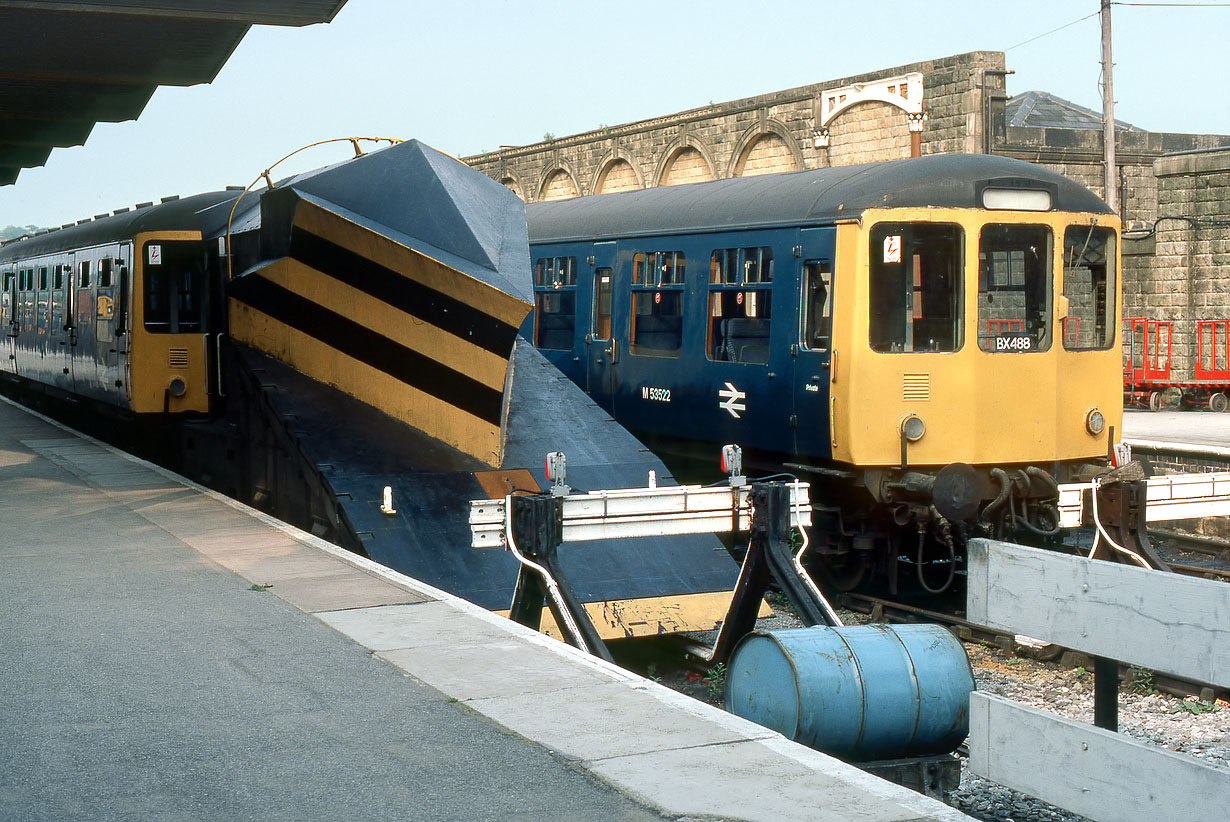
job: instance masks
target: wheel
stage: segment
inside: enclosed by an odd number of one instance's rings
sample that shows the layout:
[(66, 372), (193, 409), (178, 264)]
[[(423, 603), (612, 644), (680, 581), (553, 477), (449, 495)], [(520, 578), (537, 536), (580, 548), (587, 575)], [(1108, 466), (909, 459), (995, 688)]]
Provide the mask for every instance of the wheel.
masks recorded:
[(1154, 391), (1149, 394), (1148, 405), (1150, 411), (1157, 412), (1161, 411), (1163, 407), (1163, 397), (1161, 392)]
[(1211, 411), (1218, 412), (1225, 412), (1230, 402), (1224, 393), (1218, 392), (1212, 394), (1208, 400), (1208, 406)]
[(817, 584), (821, 587), (846, 592), (856, 590), (864, 580), (868, 567), (867, 554), (863, 551), (854, 551), (836, 555), (811, 557), (808, 568), (815, 574)]

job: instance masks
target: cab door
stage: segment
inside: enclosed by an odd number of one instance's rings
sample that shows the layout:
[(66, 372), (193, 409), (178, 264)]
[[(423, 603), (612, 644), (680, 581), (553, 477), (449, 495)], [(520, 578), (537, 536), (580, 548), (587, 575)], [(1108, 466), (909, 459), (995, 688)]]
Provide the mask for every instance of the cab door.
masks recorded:
[(19, 327), (18, 276), (18, 268), (14, 266), (5, 270), (2, 276), (3, 292), (0, 296), (0, 319), (5, 343), (3, 347), (3, 359), (0, 363), (0, 370), (17, 371), (16, 348), (16, 340)]
[(74, 390), (73, 369), (73, 347), (75, 343), (73, 331), (73, 312), (72, 301), (76, 255), (71, 252), (59, 260), (53, 271), (51, 299), (50, 339), (53, 345), (49, 355), (56, 364), (59, 373), (53, 375), (56, 382), (64, 386), (70, 391)]
[(835, 232), (833, 228), (801, 229), (800, 236), (798, 275), (798, 339), (792, 346), (793, 363), (792, 392), (794, 406), (792, 414), (793, 450), (795, 455), (804, 458), (828, 459), (831, 455), (831, 442), (829, 434), (830, 396), (830, 381), (832, 365), (832, 310), (834, 293), (833, 266)]
[(627, 327), (626, 302), (616, 296), (627, 292), (627, 271), (620, 272), (617, 262), (617, 242), (593, 243), (587, 268), (593, 298), (590, 305), (589, 330), (585, 337), (586, 353), (586, 391), (604, 410), (614, 415), (614, 404), (619, 384), (620, 348), (619, 330)]

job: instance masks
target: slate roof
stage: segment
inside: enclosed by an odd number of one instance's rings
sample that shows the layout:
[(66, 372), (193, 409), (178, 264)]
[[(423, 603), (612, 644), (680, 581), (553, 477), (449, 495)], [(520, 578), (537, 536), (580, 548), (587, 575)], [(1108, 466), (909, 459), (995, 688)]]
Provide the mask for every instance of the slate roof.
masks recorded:
[[(1028, 91), (1011, 97), (1006, 104), (1006, 117), (1008, 126), (1078, 129), (1102, 129), (1102, 117), (1100, 113), (1042, 91)], [(1115, 119), (1116, 130), (1140, 132), (1144, 130), (1123, 121)]]

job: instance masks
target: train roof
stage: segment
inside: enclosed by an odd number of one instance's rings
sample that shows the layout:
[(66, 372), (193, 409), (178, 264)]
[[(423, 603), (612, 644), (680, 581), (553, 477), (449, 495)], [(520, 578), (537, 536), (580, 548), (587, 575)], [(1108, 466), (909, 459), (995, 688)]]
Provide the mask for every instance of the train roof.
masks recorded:
[(169, 198), (158, 204), (148, 204), (131, 210), (97, 218), (21, 240), (8, 242), (0, 247), (0, 263), (21, 259), (128, 240), (140, 232), (175, 230), (199, 230), (207, 237), (225, 228), (232, 202), (243, 192), (231, 189), (178, 198)]
[(981, 192), (986, 186), (1050, 191), (1052, 211), (1114, 213), (1089, 189), (1049, 169), (1016, 159), (980, 154), (939, 154), (919, 158), (755, 176), (584, 197), (527, 205), (527, 216), (531, 243), (702, 232), (786, 225), (826, 224), (842, 218), (854, 218), (870, 208), (918, 207), (982, 208)]

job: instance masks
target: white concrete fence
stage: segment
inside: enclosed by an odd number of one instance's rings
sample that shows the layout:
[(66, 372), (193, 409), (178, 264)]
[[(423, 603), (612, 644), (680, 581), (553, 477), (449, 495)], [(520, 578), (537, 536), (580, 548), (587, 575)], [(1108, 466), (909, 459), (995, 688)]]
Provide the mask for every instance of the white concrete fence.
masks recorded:
[[(1230, 686), (1230, 585), (982, 539), (969, 542), (967, 619), (974, 623), (1051, 642), (1077, 651), (1223, 687)], [(970, 768), (975, 774), (1101, 822), (1226, 819), (1230, 802), (1230, 771), (1205, 764), (1196, 759), (983, 692), (971, 695)]]

